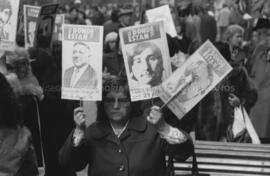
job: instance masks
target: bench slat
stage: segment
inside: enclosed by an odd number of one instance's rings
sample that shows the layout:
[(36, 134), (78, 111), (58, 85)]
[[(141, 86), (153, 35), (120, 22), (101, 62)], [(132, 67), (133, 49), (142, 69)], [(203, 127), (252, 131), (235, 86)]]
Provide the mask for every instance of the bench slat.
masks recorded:
[[(204, 174), (202, 173), (206, 174), (210, 174), (210, 176), (266, 176), (266, 174), (251, 174), (247, 173), (249, 174), (245, 173), (232, 173), (222, 172), (224, 173), (220, 172), (200, 172), (201, 175), (201, 173)], [(178, 176), (185, 176), (189, 174), (191, 174), (191, 172), (189, 171), (177, 171), (179, 170), (175, 171), (175, 175)]]
[[(252, 159), (239, 159), (221, 158), (216, 158), (202, 157), (198, 157), (197, 160), (198, 163), (210, 163), (219, 164), (240, 165), (255, 166), (270, 167), (270, 161), (250, 160)], [(189, 158), (186, 162), (190, 163), (192, 162), (192, 158)]]
[(224, 151), (215, 150), (199, 149), (195, 149), (197, 156), (203, 155), (208, 156), (220, 156), (218, 157), (227, 156), (231, 156), (233, 158), (241, 157), (246, 158), (264, 158), (264, 159), (269, 161), (270, 159), (270, 154), (268, 153), (259, 152), (255, 153), (256, 152), (250, 152), (232, 151), (228, 151), (222, 150)]
[[(208, 171), (227, 171), (231, 172), (248, 173), (264, 173), (270, 175), (270, 168), (257, 167), (253, 167), (249, 166), (248, 167), (244, 166), (229, 166), (225, 165), (209, 164), (198, 164), (198, 168), (199, 170)], [(179, 170), (186, 169), (190, 170), (192, 166), (192, 164), (190, 163), (174, 163), (175, 170)]]
[(270, 153), (270, 147), (269, 149), (267, 148), (262, 148), (260, 149), (256, 148), (244, 147), (242, 148), (233, 146), (227, 147), (229, 146), (215, 146), (215, 145), (213, 146), (205, 145), (202, 145), (194, 147), (197, 149), (206, 149), (221, 150), (237, 151), (255, 152), (259, 152)]

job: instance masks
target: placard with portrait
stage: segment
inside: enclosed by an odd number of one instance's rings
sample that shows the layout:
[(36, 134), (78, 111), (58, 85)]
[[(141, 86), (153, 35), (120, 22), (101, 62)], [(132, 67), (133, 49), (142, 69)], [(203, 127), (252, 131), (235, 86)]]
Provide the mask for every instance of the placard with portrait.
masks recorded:
[(36, 6), (26, 5), (24, 5), (24, 24), (25, 48), (33, 47), (34, 46), (34, 42), (36, 30), (36, 26), (38, 18), (39, 13), (40, 11), (40, 7)]
[(158, 88), (163, 81), (170, 76), (172, 72), (170, 63), (168, 47), (166, 35), (163, 22), (154, 22), (142, 25), (124, 28), (120, 29), (120, 36), (121, 44), (128, 81), (130, 90), (131, 97), (131, 101), (136, 101), (149, 99), (154, 98), (159, 96)]
[(92, 101), (98, 101), (102, 99), (102, 64), (103, 42), (103, 26), (81, 25), (77, 25), (63, 24), (62, 56), (62, 98), (65, 99), (77, 100)]
[(18, 14), (20, 1), (18, 0), (0, 0), (0, 50), (9, 51), (13, 51), (15, 47), (16, 43), (16, 36), (17, 28)]
[[(188, 60), (171, 75), (160, 87), (160, 98), (165, 102), (169, 101), (168, 100), (179, 92), (179, 94), (175, 98), (168, 106), (175, 115), (180, 119), (187, 113), (199, 102), (213, 89), (214, 89), (219, 82), (227, 75), (229, 74), (232, 69), (230, 65), (223, 57), (210, 41), (206, 41), (194, 54), (190, 56)], [(186, 78), (191, 75), (191, 82), (181, 90), (177, 89), (184, 84), (186, 84)]]
[(50, 5), (45, 5), (41, 7), (38, 18), (36, 26), (35, 34), (34, 47), (36, 48), (40, 48), (48, 52), (49, 53), (51, 53), (52, 42), (53, 30), (54, 32), (55, 19), (57, 11), (59, 4), (48, 4)]

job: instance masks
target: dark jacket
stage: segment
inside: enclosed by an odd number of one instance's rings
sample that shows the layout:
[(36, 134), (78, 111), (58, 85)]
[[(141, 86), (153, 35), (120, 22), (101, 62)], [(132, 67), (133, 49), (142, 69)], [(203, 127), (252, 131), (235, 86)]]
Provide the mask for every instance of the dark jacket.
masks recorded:
[(185, 143), (174, 145), (169, 145), (163, 138), (162, 140), (152, 124), (148, 123), (144, 117), (131, 118), (127, 128), (119, 139), (114, 135), (109, 123), (106, 121), (93, 123), (87, 130), (85, 140), (81, 143), (79, 147), (74, 147), (72, 143), (72, 132), (65, 144), (60, 151), (59, 159), (62, 166), (68, 169), (77, 171), (82, 169), (89, 163), (88, 175), (95, 176), (114, 176), (119, 175), (140, 176), (144, 175), (151, 176), (164, 176), (166, 171), (165, 157), (167, 148), (171, 152), (176, 159), (182, 161), (186, 160), (193, 152), (193, 147), (191, 141), (187, 140)]
[[(97, 76), (95, 70), (89, 65), (85, 71), (81, 76), (74, 87), (75, 88), (82, 88), (95, 89), (97, 86)], [(74, 71), (74, 67), (70, 67), (72, 68), (68, 68), (65, 72), (63, 82), (63, 87), (70, 87), (70, 86), (72, 75)]]
[(250, 142), (250, 140), (247, 133), (241, 135), (237, 138), (233, 138), (231, 131), (232, 126), (234, 118), (234, 107), (230, 105), (228, 98), (230, 93), (232, 93), (237, 96), (240, 100), (241, 104), (245, 107), (246, 111), (249, 112), (251, 108), (255, 103), (257, 99), (257, 92), (254, 88), (249, 80), (247, 73), (244, 67), (240, 66), (236, 66), (227, 77), (225, 77), (223, 81), (204, 97), (199, 104), (198, 120), (197, 127), (196, 139), (201, 140), (219, 141), (226, 137), (226, 141), (235, 142)]

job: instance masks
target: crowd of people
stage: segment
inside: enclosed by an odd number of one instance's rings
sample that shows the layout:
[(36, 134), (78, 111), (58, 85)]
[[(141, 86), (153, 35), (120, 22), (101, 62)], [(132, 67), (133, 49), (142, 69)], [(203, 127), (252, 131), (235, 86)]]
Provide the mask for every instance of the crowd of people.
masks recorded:
[[(231, 72), (189, 112), (180, 121), (168, 108), (160, 109), (162, 102), (159, 98), (135, 102), (131, 102), (128, 87), (124, 62), (119, 36), (119, 29), (148, 22), (144, 12), (151, 6), (137, 6), (106, 5), (93, 7), (87, 4), (63, 4), (58, 9), (58, 14), (65, 14), (65, 23), (69, 24), (92, 25), (104, 25), (103, 76), (103, 87), (107, 87), (102, 92), (103, 101), (91, 104), (97, 111), (97, 120), (89, 127), (86, 122), (85, 113), (80, 101), (61, 99), (61, 86), (63, 81), (66, 87), (72, 86), (72, 80), (66, 79), (62, 81), (62, 45), (60, 41), (53, 41), (51, 54), (39, 48), (24, 49), (23, 34), (18, 33), (17, 45), (14, 52), (0, 52), (0, 175), (38, 175), (37, 167), (45, 163), (45, 176), (72, 176), (89, 164), (88, 175), (113, 175), (119, 172), (125, 175), (164, 175), (166, 172), (165, 155), (170, 154), (182, 162), (192, 155), (193, 147), (189, 133), (194, 132), (196, 140), (218, 141), (252, 143), (252, 138), (246, 129), (237, 134), (233, 131), (235, 123), (235, 108), (241, 106), (246, 110), (262, 143), (270, 143), (270, 83), (270, 23), (267, 7), (263, 8), (264, 12), (260, 17), (249, 15), (247, 5), (243, 6), (243, 1), (224, 1), (207, 4), (197, 4), (190, 2), (182, 6), (170, 6), (171, 13), (176, 27), (177, 37), (167, 36), (171, 66), (173, 71), (182, 65), (205, 41), (210, 40), (233, 68)], [(141, 62), (132, 64), (133, 78), (134, 82), (140, 80), (135, 71), (145, 68), (145, 72), (151, 72), (158, 67), (152, 65), (150, 58), (140, 58)], [(88, 48), (79, 42), (74, 45), (75, 49)], [(153, 80), (150, 85), (157, 85), (161, 83)], [(136, 57), (142, 53), (135, 53), (130, 62)], [(152, 46), (138, 46), (143, 50)], [(64, 74), (69, 74), (68, 68)], [(90, 86), (94, 85), (95, 79)]]

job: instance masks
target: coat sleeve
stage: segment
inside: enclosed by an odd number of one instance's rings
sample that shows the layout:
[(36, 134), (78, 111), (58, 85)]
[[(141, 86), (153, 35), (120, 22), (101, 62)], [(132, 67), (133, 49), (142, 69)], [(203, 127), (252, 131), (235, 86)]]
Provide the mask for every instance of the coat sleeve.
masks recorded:
[(63, 147), (60, 149), (59, 154), (59, 162), (62, 167), (73, 172), (75, 171), (79, 171), (85, 168), (88, 163), (89, 163), (90, 159), (90, 153), (91, 149), (89, 144), (86, 140), (82, 141), (80, 145), (76, 147), (74, 146), (73, 141), (73, 136), (74, 130), (69, 136), (66, 141)]
[(193, 153), (194, 151), (194, 146), (191, 138), (187, 133), (182, 130), (178, 129), (179, 130), (185, 135), (186, 139), (186, 141), (181, 143), (175, 144), (170, 144), (164, 140), (166, 146), (166, 150), (167, 154), (172, 155), (177, 161), (181, 161), (182, 162), (189, 158)]
[(185, 134), (187, 138), (188, 139), (184, 142), (179, 144), (171, 144), (167, 143), (167, 147), (169, 154), (172, 154), (173, 158), (174, 158), (178, 161), (184, 161), (186, 160), (193, 154), (194, 150), (194, 146), (192, 141), (189, 135), (185, 132), (181, 130), (181, 132)]

